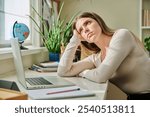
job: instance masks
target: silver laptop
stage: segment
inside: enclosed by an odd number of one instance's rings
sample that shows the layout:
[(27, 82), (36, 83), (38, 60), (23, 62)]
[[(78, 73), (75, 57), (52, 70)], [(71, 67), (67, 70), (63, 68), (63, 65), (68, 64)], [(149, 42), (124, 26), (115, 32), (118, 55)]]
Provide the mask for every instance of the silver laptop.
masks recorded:
[(14, 62), (16, 69), (18, 81), (27, 89), (38, 89), (42, 88), (57, 87), (71, 86), (76, 85), (64, 79), (60, 78), (56, 76), (45, 76), (39, 77), (29, 78), (25, 78), (25, 72), (23, 66), (22, 58), (20, 48), (18, 41), (18, 39), (16, 38), (12, 38), (11, 41), (12, 51), (14, 59)]

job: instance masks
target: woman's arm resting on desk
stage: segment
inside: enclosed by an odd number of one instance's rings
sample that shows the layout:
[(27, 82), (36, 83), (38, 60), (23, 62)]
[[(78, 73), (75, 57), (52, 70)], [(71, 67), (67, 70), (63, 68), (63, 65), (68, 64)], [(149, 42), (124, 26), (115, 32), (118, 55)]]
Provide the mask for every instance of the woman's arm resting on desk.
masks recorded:
[(60, 60), (60, 61), (57, 72), (59, 76), (74, 76), (78, 75), (81, 71), (88, 69), (90, 69), (95, 68), (95, 67), (92, 61), (91, 62), (91, 58), (90, 55), (87, 59), (86, 57), (85, 59), (78, 62), (73, 63), (73, 58), (74, 60), (75, 53), (77, 49), (80, 44), (80, 39), (79, 39), (75, 36), (73, 36), (70, 41), (70, 42), (67, 46)]
[(97, 68), (90, 70), (86, 70), (79, 74), (79, 75), (88, 79), (95, 82), (102, 83), (100, 82), (105, 82), (112, 77), (113, 74), (121, 64), (123, 60), (127, 57), (133, 48), (133, 41), (132, 36), (129, 31), (123, 30), (119, 30), (116, 35), (114, 35), (113, 39), (112, 37), (112, 41), (111, 41), (108, 49), (107, 52), (106, 56), (103, 62)]

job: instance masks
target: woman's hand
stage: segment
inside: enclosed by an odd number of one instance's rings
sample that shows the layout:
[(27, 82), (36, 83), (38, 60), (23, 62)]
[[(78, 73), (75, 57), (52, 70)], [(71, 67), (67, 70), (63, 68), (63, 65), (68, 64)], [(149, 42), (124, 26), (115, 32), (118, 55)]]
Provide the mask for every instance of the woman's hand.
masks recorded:
[(73, 35), (74, 35), (79, 39), (82, 41), (86, 41), (85, 40), (76, 30), (73, 30)]

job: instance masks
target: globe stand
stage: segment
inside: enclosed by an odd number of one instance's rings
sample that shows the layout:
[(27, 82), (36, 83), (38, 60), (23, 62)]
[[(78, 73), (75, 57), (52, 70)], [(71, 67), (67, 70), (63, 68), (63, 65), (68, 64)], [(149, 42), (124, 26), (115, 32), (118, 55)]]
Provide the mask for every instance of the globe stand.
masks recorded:
[(21, 42), (19, 42), (20, 46), (20, 49), (23, 50), (27, 50), (29, 48), (27, 48), (23, 46), (22, 47), (22, 43), (25, 41)]

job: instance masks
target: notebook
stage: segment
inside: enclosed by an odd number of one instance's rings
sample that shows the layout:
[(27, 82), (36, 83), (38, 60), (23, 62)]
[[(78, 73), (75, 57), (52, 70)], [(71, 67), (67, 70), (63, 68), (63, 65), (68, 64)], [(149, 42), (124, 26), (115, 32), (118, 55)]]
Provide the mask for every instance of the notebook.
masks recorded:
[(28, 94), (31, 99), (38, 100), (46, 100), (53, 99), (51, 100), (60, 99), (73, 98), (82, 97), (86, 97), (95, 96), (95, 93), (94, 93), (90, 91), (80, 89), (80, 87), (76, 86), (68, 86), (70, 87), (56, 88), (45, 89), (33, 90), (28, 90)]
[(12, 38), (11, 41), (12, 53), (13, 53), (15, 68), (16, 68), (17, 76), (18, 81), (27, 89), (38, 89), (42, 88), (57, 87), (71, 86), (76, 85), (62, 78), (60, 78), (56, 76), (43, 76), (30, 78), (26, 78), (25, 76), (25, 72), (23, 66), (22, 58), (20, 48), (18, 41), (18, 39), (16, 38)]

